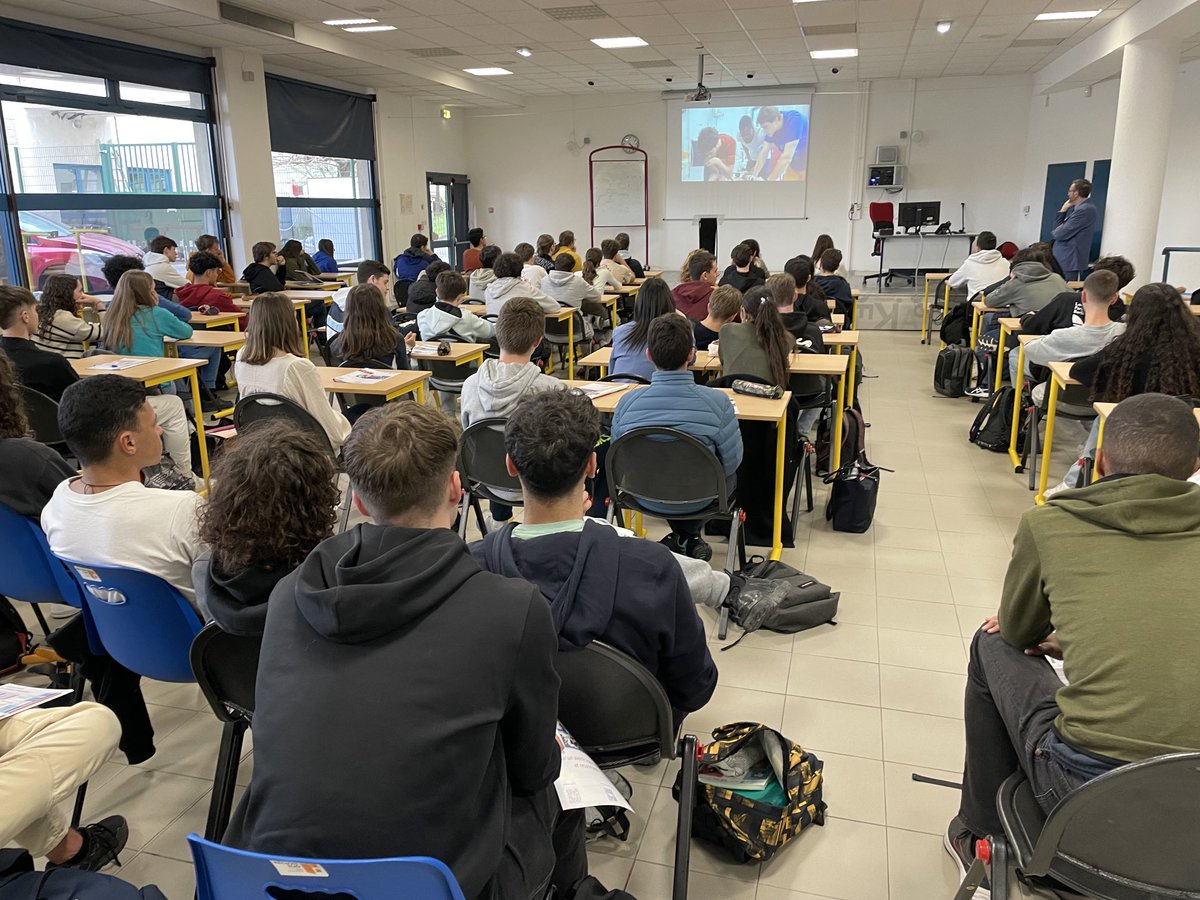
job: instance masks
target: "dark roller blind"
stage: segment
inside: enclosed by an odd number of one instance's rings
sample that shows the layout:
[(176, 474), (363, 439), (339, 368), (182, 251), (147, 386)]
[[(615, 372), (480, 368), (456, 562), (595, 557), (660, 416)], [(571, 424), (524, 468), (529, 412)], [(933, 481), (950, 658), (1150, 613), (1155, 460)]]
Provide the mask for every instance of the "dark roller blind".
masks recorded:
[(355, 159), (375, 160), (375, 144), (372, 97), (267, 74), (265, 81), (272, 151)]
[(0, 63), (124, 81), (207, 94), (212, 94), (212, 59), (191, 56), (0, 18)]

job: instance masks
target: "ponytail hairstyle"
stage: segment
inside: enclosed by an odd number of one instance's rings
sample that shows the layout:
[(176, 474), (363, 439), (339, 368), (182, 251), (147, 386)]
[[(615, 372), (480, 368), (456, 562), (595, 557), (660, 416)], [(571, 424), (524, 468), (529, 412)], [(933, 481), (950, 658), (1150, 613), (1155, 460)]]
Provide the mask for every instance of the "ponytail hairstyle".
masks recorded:
[(753, 323), (756, 341), (765, 354), (775, 383), (786, 390), (789, 384), (790, 357), (795, 344), (794, 338), (784, 325), (771, 289), (762, 286), (751, 289), (743, 296), (742, 306)]
[(582, 278), (589, 284), (593, 284), (597, 276), (597, 271), (603, 257), (601, 251), (596, 248), (591, 248), (586, 252), (582, 266)]
[(536, 247), (536, 255), (543, 258), (552, 259), (555, 249), (553, 236), (547, 234), (542, 234), (537, 238)]
[(569, 230), (561, 232), (553, 252), (556, 256), (559, 251), (566, 249), (573, 249), (576, 242), (575, 236), (573, 232)]

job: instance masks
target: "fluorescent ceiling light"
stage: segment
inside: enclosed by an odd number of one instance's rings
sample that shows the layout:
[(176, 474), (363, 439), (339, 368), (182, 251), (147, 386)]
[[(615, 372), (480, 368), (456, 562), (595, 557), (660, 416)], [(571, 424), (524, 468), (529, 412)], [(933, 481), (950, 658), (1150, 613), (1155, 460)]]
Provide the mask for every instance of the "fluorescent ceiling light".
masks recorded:
[(940, 34), (946, 34), (951, 30), (952, 22), (948, 20), (939, 21), (936, 26), (936, 31)]
[(527, 58), (531, 57), (533, 55), (533, 51), (529, 48), (525, 47), (518, 47), (515, 51), (518, 55)]
[(598, 38), (591, 39), (591, 42), (600, 47), (606, 49), (614, 49), (640, 47), (647, 46), (647, 42), (639, 37), (629, 36), (630, 37)]
[(371, 25), (367, 26), (348, 27), (342, 29), (351, 33), (360, 33), (383, 32), (397, 30), (397, 26), (387, 25)]
[(819, 0), (792, 0), (793, 3), (796, 4), (814, 2), (819, 2)]
[(848, 48), (844, 49), (820, 50), (811, 50), (810, 55), (812, 59), (830, 59), (853, 58), (858, 56), (858, 50), (853, 48)]
[(469, 74), (486, 77), (509, 75), (514, 74), (510, 71), (500, 67), (485, 67), (483, 68), (469, 68), (462, 70)]
[(345, 19), (325, 20), (323, 24), (331, 26), (347, 26), (366, 25), (376, 23), (379, 21), (373, 18), (356, 18), (352, 19)]
[(1099, 15), (1100, 10), (1083, 10), (1081, 11), (1053, 12), (1047, 12), (1039, 14), (1035, 17), (1035, 21), (1055, 21), (1070, 20), (1089, 19)]

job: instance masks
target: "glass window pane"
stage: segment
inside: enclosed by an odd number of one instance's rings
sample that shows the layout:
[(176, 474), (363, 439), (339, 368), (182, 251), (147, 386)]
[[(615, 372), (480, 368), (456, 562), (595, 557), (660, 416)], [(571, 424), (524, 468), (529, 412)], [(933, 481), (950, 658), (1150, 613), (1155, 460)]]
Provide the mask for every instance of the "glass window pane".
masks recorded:
[(168, 235), (179, 244), (176, 266), (182, 276), (188, 254), (194, 249), (193, 240), (201, 234), (219, 234), (218, 210), (214, 209), (149, 209), (127, 210), (94, 209), (90, 210), (22, 210), (17, 214), (32, 287), (39, 290), (46, 278), (54, 274), (69, 274), (86, 277), (88, 290), (103, 291), (110, 289), (101, 272), (103, 263), (113, 255), (142, 256), (149, 241), (159, 234)]
[(328, 199), (371, 199), (373, 195), (369, 161), (273, 152), (272, 157), (277, 197), (308, 197)]
[(335, 247), (335, 257), (339, 263), (376, 257), (376, 230), (374, 210), (364, 208), (292, 207), (279, 207), (280, 238), (284, 241), (294, 239), (300, 241), (308, 253), (316, 253), (318, 240), (331, 239)]
[(104, 79), (56, 72), (8, 64), (0, 64), (0, 84), (36, 89), (79, 94), (88, 96), (103, 97), (107, 96), (107, 87)]
[(180, 90), (126, 82), (119, 82), (119, 91), (121, 99), (136, 102), (142, 102), (193, 109), (205, 109), (204, 96), (198, 93)]
[(3, 102), (2, 109), (16, 193), (77, 193), (216, 194), (208, 125), (204, 123), (25, 103)]

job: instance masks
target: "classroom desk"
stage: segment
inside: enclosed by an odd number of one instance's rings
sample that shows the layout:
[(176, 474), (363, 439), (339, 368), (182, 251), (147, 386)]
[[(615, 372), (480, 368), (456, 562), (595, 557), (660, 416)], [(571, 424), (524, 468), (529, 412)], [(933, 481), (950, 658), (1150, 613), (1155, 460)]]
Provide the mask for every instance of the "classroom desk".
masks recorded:
[(417, 402), (421, 404), (425, 403), (424, 388), (432, 374), (427, 370), (389, 370), (371, 369), (370, 371), (392, 373), (390, 377), (372, 384), (355, 384), (336, 381), (337, 377), (347, 375), (359, 370), (348, 367), (336, 367), (316, 366), (324, 392), (331, 394), (351, 394), (365, 396), (382, 397), (386, 402), (410, 393), (415, 393)]
[(323, 272), (316, 276), (324, 282), (337, 283), (343, 286), (350, 286), (354, 278), (354, 273), (333, 273)]
[[(774, 422), (777, 432), (775, 489), (773, 516), (771, 559), (779, 560), (782, 550), (782, 526), (788, 405), (791, 397), (790, 391), (777, 400), (735, 394), (731, 389), (719, 389), (734, 401), (738, 421)], [(593, 404), (600, 413), (613, 413), (620, 399), (628, 393), (640, 389), (643, 385), (627, 385), (618, 390), (592, 399)], [(565, 384), (574, 387), (592, 385), (596, 383), (566, 380)]]
[(983, 316), (988, 309), (986, 303), (986, 299), (981, 293), (981, 299), (977, 300), (971, 302), (972, 310), (972, 320), (970, 334), (970, 349), (974, 351), (976, 349), (979, 335), (981, 328)]
[(609, 308), (612, 326), (615, 331), (619, 324), (618, 312), (618, 308), (622, 295), (614, 293), (606, 293), (601, 296), (600, 302)]
[(1045, 493), (1048, 482), (1055, 421), (1059, 394), (1069, 385), (1076, 385), (1080, 383), (1070, 377), (1069, 372), (1074, 363), (1070, 361), (1050, 362), (1051, 378), (1047, 386), (1048, 398), (1042, 463), (1037, 494), (1035, 498), (1036, 503), (1040, 505), (1045, 503)]
[(651, 270), (643, 269), (646, 278), (658, 277), (662, 277), (663, 272), (658, 270)]
[(282, 292), (288, 298), (294, 300), (304, 299), (302, 300), (323, 299), (328, 303), (332, 301), (332, 294), (328, 290), (309, 288), (289, 288)]
[(164, 338), (164, 348), (168, 355), (178, 356), (177, 347), (182, 346), (189, 346), (209, 348), (219, 348), (226, 353), (238, 350), (245, 344), (247, 334), (237, 331), (203, 330), (193, 332), (192, 337), (185, 339)]
[[(1012, 317), (1003, 317), (998, 320), (999, 330), (995, 364), (996, 369), (993, 389), (993, 393), (1001, 388), (1004, 371), (1004, 352), (1008, 334), (1019, 335), (1022, 329), (1021, 319)], [(1019, 350), (1019, 361), (1023, 354)]]
[(1084, 282), (1082, 281), (1068, 281), (1067, 284), (1068, 289), (1075, 291), (1081, 290), (1083, 286)]
[[(100, 374), (114, 374), (134, 379), (148, 388), (186, 377), (190, 381), (193, 408), (196, 413), (195, 425), (198, 442), (202, 475), (207, 485), (210, 474), (208, 455), (199, 389), (199, 368), (205, 364), (205, 360), (191, 359), (153, 358), (125, 356), (116, 354), (105, 354), (69, 361), (78, 376), (84, 378)], [(135, 358), (144, 360), (141, 364), (120, 370), (96, 370), (91, 367), (105, 363), (109, 363), (122, 358), (129, 359)]]
[[(924, 278), (924, 290), (922, 306), (921, 344), (931, 343), (931, 337), (929, 333), (930, 323), (930, 286), (935, 282), (949, 278), (952, 273), (946, 272), (938, 272), (936, 273), (925, 273)], [(943, 316), (948, 312), (950, 290), (947, 282), (945, 293)], [(936, 291), (932, 300), (936, 301)]]
[[(850, 326), (852, 330), (857, 330), (857, 320), (858, 302), (862, 292), (856, 288), (852, 288), (851, 293), (853, 302), (852, 307), (851, 321)], [(835, 324), (839, 324), (835, 320)]]
[(193, 312), (188, 322), (194, 328), (198, 327), (209, 329), (219, 328), (226, 325), (232, 325), (235, 332), (240, 330), (240, 323), (244, 314), (238, 313), (220, 313), (209, 315)]
[[(473, 362), (483, 363), (485, 351), (491, 347), (487, 344), (472, 344), (449, 342), (450, 354), (439, 356), (435, 351), (431, 352), (422, 350), (420, 343), (408, 350), (409, 357), (413, 359), (438, 362), (452, 362), (459, 366)], [(363, 387), (355, 384), (354, 388)], [(356, 389), (353, 393), (360, 393)]]
[(1200, 316), (1200, 304), (1196, 304), (1194, 305), (1188, 305), (1188, 309), (1191, 314), (1195, 316)]

